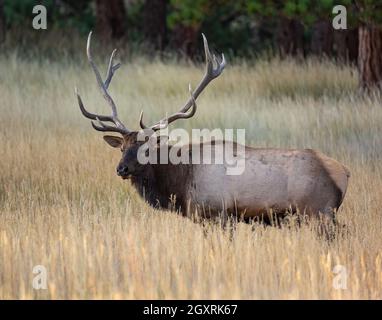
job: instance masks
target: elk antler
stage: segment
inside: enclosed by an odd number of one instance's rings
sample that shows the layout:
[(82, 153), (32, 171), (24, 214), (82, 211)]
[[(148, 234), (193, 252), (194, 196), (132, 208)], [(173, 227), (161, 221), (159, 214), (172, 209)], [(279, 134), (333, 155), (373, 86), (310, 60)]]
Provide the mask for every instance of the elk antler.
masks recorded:
[[(189, 84), (190, 97), (186, 104), (176, 113), (172, 115), (161, 120), (155, 124), (149, 127), (145, 126), (143, 122), (143, 112), (141, 112), (140, 119), (140, 125), (142, 129), (150, 129), (155, 131), (166, 128), (170, 123), (178, 119), (187, 119), (192, 117), (195, 113), (197, 108), (195, 102), (197, 98), (204, 89), (211, 81), (219, 76), (222, 72), (226, 64), (226, 62), (223, 53), (222, 55), (220, 63), (216, 56), (210, 53), (207, 40), (204, 34), (202, 34), (204, 45), (206, 64), (206, 70), (204, 76), (194, 91), (193, 93)], [(191, 111), (187, 113), (191, 107), (192, 107)]]
[[(123, 124), (119, 119), (116, 106), (113, 100), (108, 92), (108, 88), (114, 74), (116, 70), (121, 66), (120, 62), (114, 65), (113, 61), (116, 53), (116, 49), (114, 49), (110, 57), (107, 73), (105, 82), (103, 81), (99, 72), (92, 58), (90, 47), (92, 32), (90, 32), (88, 37), (87, 44), (87, 54), (88, 60), (93, 70), (96, 77), (97, 82), (103, 96), (110, 106), (112, 111), (112, 116), (99, 115), (88, 112), (85, 108), (83, 104), (80, 96), (76, 87), (75, 90), (78, 101), (79, 106), (82, 113), (86, 118), (97, 121), (98, 125), (91, 121), (93, 128), (98, 131), (109, 132), (117, 132), (122, 134), (126, 134), (130, 132)], [(106, 125), (102, 122), (112, 122), (115, 126)]]

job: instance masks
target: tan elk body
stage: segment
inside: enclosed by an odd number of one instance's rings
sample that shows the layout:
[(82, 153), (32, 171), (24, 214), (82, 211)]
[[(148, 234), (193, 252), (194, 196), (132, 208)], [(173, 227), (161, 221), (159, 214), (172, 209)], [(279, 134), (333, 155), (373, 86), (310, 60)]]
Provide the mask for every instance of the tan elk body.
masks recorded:
[[(138, 150), (145, 141), (138, 140), (138, 131), (130, 131), (119, 120), (116, 107), (108, 92), (108, 87), (115, 71), (120, 65), (113, 65), (114, 50), (110, 59), (106, 80), (103, 81), (91, 57), (90, 48), (91, 33), (89, 35), (87, 49), (87, 54), (103, 96), (112, 108), (112, 116), (96, 115), (88, 112), (84, 107), (80, 97), (77, 93), (80, 108), (84, 116), (95, 121), (91, 123), (97, 131), (119, 132), (123, 137), (111, 136), (104, 136), (105, 141), (114, 147), (121, 148), (122, 158), (117, 168), (118, 175), (125, 179), (129, 179), (139, 192), (152, 206), (166, 208), (175, 203), (176, 208), (186, 215), (198, 214), (207, 217), (215, 216), (223, 212), (248, 218), (263, 215), (270, 211), (277, 214), (283, 214), (288, 210), (305, 212), (310, 215), (318, 217), (320, 212), (327, 218), (332, 218), (344, 199), (350, 175), (348, 170), (340, 163), (315, 150), (307, 149), (302, 150), (244, 147), (245, 152), (236, 156), (245, 158), (245, 169), (240, 175), (227, 175), (227, 164), (217, 164), (212, 160), (212, 164), (190, 164), (186, 163), (174, 164), (141, 164), (137, 159)], [(207, 41), (203, 35), (207, 66), (205, 75), (195, 90), (190, 90), (190, 98), (180, 111), (150, 127), (144, 126), (141, 113), (140, 124), (142, 129), (154, 132), (166, 127), (175, 120), (191, 118), (196, 112), (196, 99), (209, 82), (221, 74), (225, 66), (224, 56), (219, 60), (209, 52)], [(210, 144), (215, 157), (231, 142), (221, 141), (210, 141), (203, 144)], [(187, 145), (187, 152), (193, 149)], [(110, 122), (115, 125), (108, 125), (104, 122)], [(162, 146), (158, 145), (158, 152)]]
[(245, 154), (245, 169), (241, 175), (227, 175), (225, 165), (194, 165), (192, 182), (189, 186), (190, 203), (207, 204), (206, 208), (212, 207), (216, 210), (221, 210), (222, 206), (232, 213), (244, 213), (246, 217), (251, 217), (261, 215), (271, 209), (276, 213), (283, 213), (290, 208), (304, 210), (310, 213), (326, 213), (331, 215), (333, 209), (339, 207), (344, 197), (348, 181), (348, 171), (338, 162), (320, 153), (310, 149), (302, 150), (292, 150), (252, 148), (247, 147)]

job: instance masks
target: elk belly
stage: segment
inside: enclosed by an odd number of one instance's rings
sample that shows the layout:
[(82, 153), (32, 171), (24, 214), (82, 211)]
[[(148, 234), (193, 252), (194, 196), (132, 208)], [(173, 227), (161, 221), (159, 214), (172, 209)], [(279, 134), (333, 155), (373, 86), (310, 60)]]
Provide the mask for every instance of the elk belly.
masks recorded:
[[(224, 210), (250, 217), (264, 214), (270, 209), (278, 213), (284, 213), (291, 208), (295, 211), (296, 207), (302, 212), (308, 209), (311, 212), (326, 211), (329, 207), (336, 208), (340, 205), (341, 194), (338, 194), (336, 186), (328, 172), (327, 165), (324, 165), (323, 157), (310, 150), (286, 150), (264, 149), (252, 149), (248, 148), (246, 152), (246, 161), (244, 173), (237, 175), (226, 175), (225, 165), (202, 165), (194, 170), (195, 183), (198, 187), (193, 190), (193, 198), (195, 202), (212, 211), (218, 212)], [(332, 162), (334, 160), (326, 160)]]
[(269, 208), (286, 210), (289, 206), (288, 195), (288, 176), (283, 167), (275, 165), (261, 164), (258, 166), (247, 166), (241, 175), (226, 175), (226, 170), (224, 165), (210, 165), (200, 166), (194, 176), (196, 187), (192, 192), (193, 201), (206, 210), (217, 213), (223, 210), (239, 214), (244, 213), (247, 217), (264, 214)]
[(288, 191), (288, 174), (284, 167), (270, 164), (262, 164), (255, 167), (250, 167), (244, 172), (245, 178), (241, 179), (237, 176), (233, 176), (228, 180), (226, 193), (230, 192), (233, 196), (234, 205), (238, 208), (240, 213), (244, 213), (246, 217), (252, 217), (261, 215), (271, 210), (275, 213), (284, 213), (292, 205)]

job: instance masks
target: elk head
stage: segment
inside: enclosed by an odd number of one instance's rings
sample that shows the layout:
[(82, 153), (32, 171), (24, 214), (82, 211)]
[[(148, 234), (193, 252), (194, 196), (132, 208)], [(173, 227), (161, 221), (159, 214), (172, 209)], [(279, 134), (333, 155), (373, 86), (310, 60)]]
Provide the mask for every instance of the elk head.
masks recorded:
[[(139, 147), (146, 141), (138, 141), (138, 131), (131, 131), (119, 120), (116, 106), (108, 91), (109, 85), (116, 70), (120, 67), (120, 63), (114, 64), (114, 58), (116, 53), (116, 49), (113, 50), (110, 58), (105, 81), (103, 80), (92, 58), (90, 47), (92, 33), (90, 31), (87, 42), (87, 54), (88, 60), (96, 78), (98, 86), (104, 98), (111, 108), (111, 116), (99, 115), (88, 112), (85, 108), (76, 87), (75, 90), (81, 112), (87, 118), (92, 120), (91, 123), (94, 129), (98, 131), (119, 133), (122, 136), (117, 136), (105, 135), (103, 138), (109, 145), (115, 148), (120, 148), (122, 152), (122, 157), (117, 167), (117, 174), (125, 179), (131, 176), (139, 175), (142, 170), (143, 165), (139, 164), (137, 155)], [(140, 125), (141, 129), (153, 133), (158, 130), (166, 128), (169, 124), (179, 119), (187, 119), (192, 117), (195, 113), (197, 108), (196, 101), (197, 98), (207, 85), (221, 74), (226, 64), (224, 55), (219, 59), (210, 53), (206, 37), (202, 34), (203, 38), (206, 63), (206, 72), (194, 91), (189, 84), (190, 97), (183, 107), (177, 112), (169, 116), (150, 126), (146, 126), (143, 122), (143, 112), (141, 112), (140, 119)], [(105, 124), (108, 122), (112, 124)]]

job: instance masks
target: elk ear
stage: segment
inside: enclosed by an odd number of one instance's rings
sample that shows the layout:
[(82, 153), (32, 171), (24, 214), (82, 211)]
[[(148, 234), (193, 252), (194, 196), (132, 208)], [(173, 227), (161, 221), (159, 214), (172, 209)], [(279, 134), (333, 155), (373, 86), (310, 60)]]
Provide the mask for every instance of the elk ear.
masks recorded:
[(119, 148), (121, 147), (123, 143), (123, 139), (120, 137), (105, 135), (107, 136), (103, 136), (103, 139), (111, 146), (115, 148)]

